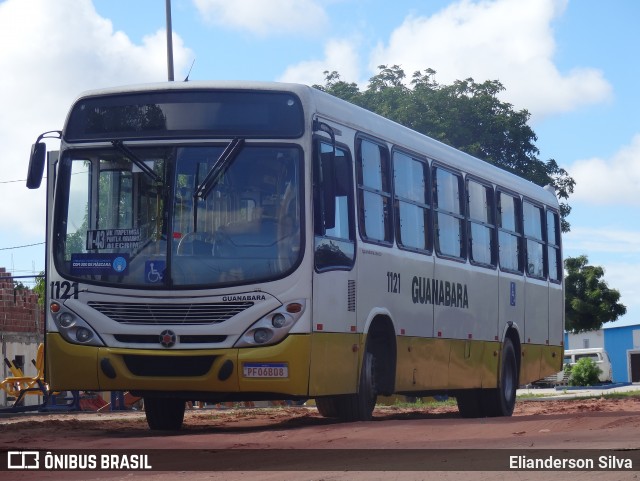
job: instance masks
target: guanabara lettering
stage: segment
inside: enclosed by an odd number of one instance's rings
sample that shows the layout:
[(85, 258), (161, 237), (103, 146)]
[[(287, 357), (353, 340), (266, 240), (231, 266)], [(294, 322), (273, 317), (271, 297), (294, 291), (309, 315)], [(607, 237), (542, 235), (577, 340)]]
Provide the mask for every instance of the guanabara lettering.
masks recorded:
[(467, 309), (469, 308), (467, 285), (465, 284), (422, 277), (414, 276), (412, 282), (412, 300), (414, 304), (418, 303), (422, 304), (443, 305), (449, 307), (455, 307)]
[(242, 301), (261, 301), (266, 300), (266, 296), (261, 294), (255, 295), (245, 295), (225, 296), (222, 297), (223, 302)]

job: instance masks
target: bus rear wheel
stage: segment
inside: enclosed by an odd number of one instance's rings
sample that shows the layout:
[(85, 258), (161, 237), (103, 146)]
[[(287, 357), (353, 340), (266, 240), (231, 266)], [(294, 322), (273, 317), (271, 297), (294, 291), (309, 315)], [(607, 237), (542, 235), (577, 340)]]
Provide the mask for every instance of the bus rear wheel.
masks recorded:
[(506, 338), (503, 344), (498, 388), (485, 390), (482, 400), (484, 415), (488, 417), (511, 416), (514, 410), (515, 406), (519, 375), (515, 349), (511, 338)]
[(464, 391), (455, 395), (459, 412), (463, 418), (474, 418), (483, 417), (482, 402), (481, 402), (483, 394), (480, 389), (471, 389), (473, 390)]
[(144, 397), (144, 407), (148, 425), (151, 430), (180, 430), (182, 426), (185, 412), (185, 401), (180, 399), (168, 398)]
[(459, 411), (462, 417), (467, 418), (511, 416), (515, 407), (516, 397), (516, 390), (518, 386), (518, 367), (515, 350), (513, 343), (510, 338), (506, 338), (503, 344), (498, 387), (489, 389), (472, 389), (459, 392), (456, 396)]

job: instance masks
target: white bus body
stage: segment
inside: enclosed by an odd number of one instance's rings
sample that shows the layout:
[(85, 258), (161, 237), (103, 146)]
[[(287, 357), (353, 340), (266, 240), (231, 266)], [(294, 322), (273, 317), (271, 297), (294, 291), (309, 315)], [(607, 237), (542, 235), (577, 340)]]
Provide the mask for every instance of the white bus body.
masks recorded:
[[(376, 395), (452, 393), (465, 416), (511, 415), (517, 386), (556, 372), (561, 368), (564, 318), (559, 207), (554, 193), (363, 109), (306, 86), (274, 83), (187, 82), (114, 89), (85, 93), (74, 103), (61, 136), (60, 155), (48, 157), (46, 376), (53, 390), (128, 390), (144, 396), (150, 428), (180, 428), (185, 400), (212, 401), (316, 397), (321, 414), (347, 419), (370, 419)], [(42, 147), (34, 148), (29, 179), (35, 178)]]

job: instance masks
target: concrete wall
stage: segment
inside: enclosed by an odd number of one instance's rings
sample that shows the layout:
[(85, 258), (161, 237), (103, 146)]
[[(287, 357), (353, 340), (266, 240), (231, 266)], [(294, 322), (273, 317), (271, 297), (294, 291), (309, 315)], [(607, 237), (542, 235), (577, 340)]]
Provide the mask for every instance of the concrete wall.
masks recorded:
[(640, 352), (640, 325), (627, 326), (605, 329), (605, 349), (608, 353), (611, 360), (614, 381), (619, 382), (631, 382), (629, 361), (630, 363), (629, 353), (635, 351)]
[(568, 345), (565, 346), (565, 349), (601, 348), (605, 347), (605, 335), (603, 329), (596, 331), (588, 331), (575, 334), (571, 333), (568, 334)]
[(630, 354), (635, 353), (640, 354), (640, 325), (633, 325), (627, 326), (607, 328), (596, 331), (592, 331), (575, 334), (571, 333), (565, 333), (565, 349), (581, 349), (585, 347), (585, 340), (587, 340), (590, 348), (604, 347), (610, 358), (612, 365), (613, 382), (631, 382), (630, 363)]

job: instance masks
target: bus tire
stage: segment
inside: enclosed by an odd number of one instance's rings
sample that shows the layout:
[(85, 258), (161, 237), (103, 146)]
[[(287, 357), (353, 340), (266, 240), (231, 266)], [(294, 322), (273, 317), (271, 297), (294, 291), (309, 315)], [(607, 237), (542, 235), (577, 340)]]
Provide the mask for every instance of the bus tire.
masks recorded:
[(144, 397), (144, 407), (148, 425), (151, 430), (169, 430), (173, 431), (181, 429), (183, 422), (185, 410), (185, 401), (180, 399), (167, 398)]
[(461, 391), (455, 395), (459, 412), (463, 418), (474, 418), (483, 417), (482, 403), (481, 400), (482, 392), (476, 389), (468, 389), (470, 390)]
[(335, 396), (330, 397), (316, 398), (315, 402), (317, 408), (320, 415), (326, 418), (335, 418), (339, 417), (339, 411), (338, 406), (339, 398)]
[(371, 420), (377, 397), (376, 372), (376, 359), (372, 352), (366, 352), (363, 359), (358, 390), (356, 394), (349, 395), (339, 398), (338, 406), (338, 417), (343, 420), (348, 421), (367, 421)]
[(484, 415), (488, 417), (511, 416), (515, 408), (516, 396), (516, 392), (518, 385), (518, 367), (515, 349), (512, 340), (507, 337), (503, 343), (500, 370), (500, 374), (497, 388), (485, 390), (483, 397), (483, 405)]

